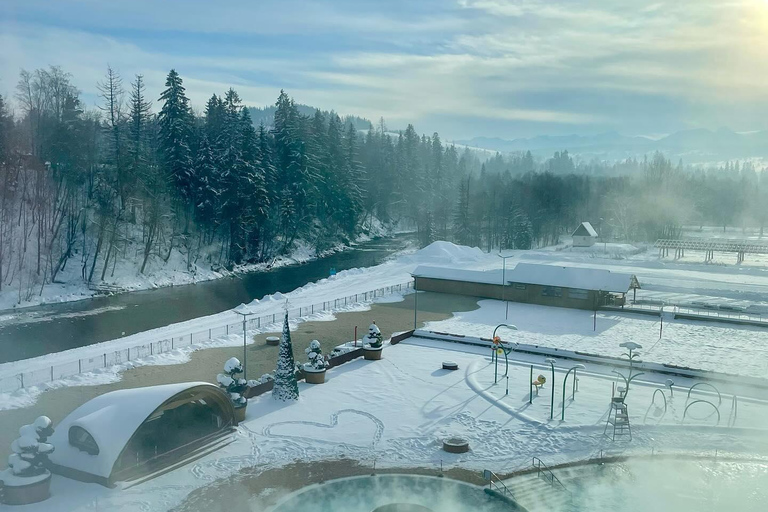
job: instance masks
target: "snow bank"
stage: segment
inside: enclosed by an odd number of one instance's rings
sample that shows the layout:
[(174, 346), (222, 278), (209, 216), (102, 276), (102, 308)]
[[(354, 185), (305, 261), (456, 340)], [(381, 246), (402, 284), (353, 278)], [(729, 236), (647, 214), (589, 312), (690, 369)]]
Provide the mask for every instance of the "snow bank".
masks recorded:
[(485, 253), (480, 249), (476, 247), (459, 246), (450, 242), (442, 241), (436, 241), (405, 259), (414, 263), (423, 264), (446, 265), (473, 264), (488, 259), (489, 255)]

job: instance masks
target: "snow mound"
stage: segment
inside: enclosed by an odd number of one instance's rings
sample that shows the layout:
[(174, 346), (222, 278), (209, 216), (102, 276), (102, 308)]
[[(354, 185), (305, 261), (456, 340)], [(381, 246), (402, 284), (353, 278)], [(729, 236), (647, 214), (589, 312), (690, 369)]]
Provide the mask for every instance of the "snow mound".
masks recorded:
[(451, 265), (473, 263), (483, 260), (486, 256), (481, 249), (474, 247), (461, 246), (445, 241), (437, 241), (411, 255), (402, 257), (416, 263), (422, 264), (424, 263), (444, 265)]

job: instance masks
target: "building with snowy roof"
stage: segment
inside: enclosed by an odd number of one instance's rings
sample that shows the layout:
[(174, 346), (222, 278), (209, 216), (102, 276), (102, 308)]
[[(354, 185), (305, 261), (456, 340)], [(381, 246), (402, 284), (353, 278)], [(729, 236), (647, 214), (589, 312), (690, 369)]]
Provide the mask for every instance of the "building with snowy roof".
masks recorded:
[(77, 408), (58, 424), (49, 442), (55, 446), (55, 451), (49, 458), (54, 472), (79, 480), (110, 486), (116, 482), (142, 479), (208, 453), (228, 441), (236, 423), (233, 407), (228, 397), (217, 386), (202, 382), (191, 382), (113, 391), (94, 398)]
[(444, 267), (418, 266), (413, 273), (416, 289), (420, 291), (429, 291), (544, 305), (592, 310), (605, 305), (623, 305), (626, 293), (631, 290), (639, 289), (640, 285), (635, 275), (611, 272), (603, 269), (597, 269), (540, 264), (518, 263), (514, 269), (506, 270), (479, 271)]
[(590, 222), (582, 222), (576, 230), (572, 233), (573, 243), (573, 247), (590, 247), (595, 244), (599, 235), (593, 227)]

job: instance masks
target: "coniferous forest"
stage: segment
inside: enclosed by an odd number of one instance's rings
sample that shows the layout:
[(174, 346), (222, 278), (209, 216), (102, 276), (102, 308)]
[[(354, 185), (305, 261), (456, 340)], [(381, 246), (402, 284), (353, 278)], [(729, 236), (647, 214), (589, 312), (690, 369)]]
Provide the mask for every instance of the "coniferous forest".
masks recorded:
[(695, 168), (669, 161), (662, 153), (618, 162), (578, 162), (565, 150), (544, 161), (535, 161), (530, 152), (501, 155), (444, 144), (439, 135), (419, 135), (412, 125), (398, 131), (388, 130), (383, 119), (373, 126), (364, 119), (304, 108), (281, 90), (273, 108), (257, 109), (258, 124), (233, 88), (211, 97), (200, 112), (193, 110), (180, 75), (171, 69), (159, 98), (149, 98), (141, 75), (127, 82), (111, 68), (98, 85), (98, 108), (86, 108), (69, 74), (57, 67), (20, 73), (15, 98), (0, 98), (0, 287), (19, 289), (19, 301), (26, 300), (73, 265), (86, 283), (108, 280), (119, 260), (134, 259), (139, 274), (179, 256), (190, 271), (197, 266), (230, 267), (249, 262), (263, 262), (290, 251), (299, 240), (320, 251), (351, 241), (373, 227), (394, 226), (415, 231), (421, 245), (440, 239), (484, 248), (526, 249), (555, 243), (583, 220), (592, 221), (605, 237), (631, 242), (679, 236), (683, 224), (763, 227), (768, 219), (768, 177), (747, 160)]

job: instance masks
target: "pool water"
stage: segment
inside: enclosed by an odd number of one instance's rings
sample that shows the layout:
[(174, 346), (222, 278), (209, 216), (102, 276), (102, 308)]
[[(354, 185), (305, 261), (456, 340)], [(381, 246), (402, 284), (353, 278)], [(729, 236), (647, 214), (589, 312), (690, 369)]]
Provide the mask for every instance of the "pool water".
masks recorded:
[(371, 476), (345, 478), (309, 486), (294, 493), (285, 498), (273, 508), (271, 512), (371, 512), (380, 507), (384, 510), (412, 510), (440, 512), (508, 512), (515, 509), (505, 501), (486, 495), (483, 488), (444, 478), (410, 475), (377, 475)]
[[(603, 512), (701, 512), (729, 510), (741, 512), (768, 512), (768, 462), (733, 462), (710, 459), (689, 460), (657, 457), (646, 459), (631, 459), (626, 462), (589, 465), (555, 471), (556, 475), (573, 494), (574, 511)], [(551, 508), (537, 505), (533, 503), (522, 503), (531, 512), (555, 512)]]

